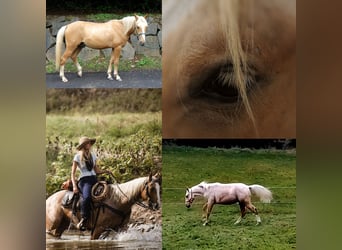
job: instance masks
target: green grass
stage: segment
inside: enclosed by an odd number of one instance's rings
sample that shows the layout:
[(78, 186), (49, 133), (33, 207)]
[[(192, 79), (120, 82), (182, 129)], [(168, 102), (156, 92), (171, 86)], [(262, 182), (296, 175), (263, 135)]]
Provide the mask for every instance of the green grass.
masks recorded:
[[(130, 16), (135, 14), (140, 16), (144, 16), (147, 14), (145, 13), (133, 12), (135, 13), (125, 13), (121, 14), (107, 13), (98, 13), (86, 15), (85, 18), (87, 20), (98, 22), (105, 22), (109, 20), (116, 19), (121, 19), (127, 16)], [(157, 13), (156, 14), (150, 13), (147, 15), (155, 19), (161, 19), (161, 14)]]
[(88, 20), (98, 22), (105, 22), (109, 20), (116, 19), (121, 19), (126, 16), (128, 16), (128, 14), (124, 15), (120, 14), (108, 13), (94, 13), (96, 14), (92, 14), (86, 15), (86, 20)]
[(74, 114), (111, 114), (123, 112), (126, 113), (140, 113), (161, 111), (161, 89), (47, 89), (46, 94), (46, 113), (51, 114), (73, 115)]
[(76, 114), (71, 116), (65, 115), (46, 115), (46, 137), (53, 137), (58, 136), (70, 140), (77, 141), (81, 135), (108, 137), (115, 139), (121, 138), (136, 133), (141, 129), (145, 129), (152, 133), (158, 132), (158, 129), (161, 129), (161, 115), (160, 111), (155, 113), (119, 113), (111, 115), (78, 115)]
[[(290, 152), (259, 150), (248, 150), (232, 149), (228, 150), (212, 148), (208, 149), (203, 149), (187, 147), (163, 146), (163, 249), (296, 249), (296, 159), (295, 152)], [(204, 180), (210, 182), (220, 182), (224, 183), (241, 182), (248, 184), (259, 184), (271, 188), (274, 198), (271, 204), (266, 204), (254, 202), (259, 211), (262, 221), (261, 225), (256, 226), (255, 216), (249, 212), (239, 225), (233, 225), (239, 215), (239, 209), (238, 205), (225, 206), (221, 205), (215, 205), (212, 212), (209, 225), (204, 227), (201, 220), (203, 199), (196, 199), (192, 207), (188, 210), (184, 204), (185, 188), (198, 184)]]
[[(129, 71), (133, 69), (147, 69), (145, 70), (157, 69), (161, 70), (161, 58), (157, 57), (137, 56), (136, 55), (136, 59), (132, 60), (120, 60), (119, 65), (119, 71)], [(109, 61), (110, 57), (104, 57), (96, 57), (92, 59), (85, 62), (81, 60), (78, 61), (82, 67), (82, 72), (107, 72)], [(70, 58), (65, 65), (65, 72), (72, 72), (76, 73), (77, 71), (76, 67)], [(51, 61), (46, 62), (46, 73), (55, 73), (56, 71), (55, 66), (55, 62)]]

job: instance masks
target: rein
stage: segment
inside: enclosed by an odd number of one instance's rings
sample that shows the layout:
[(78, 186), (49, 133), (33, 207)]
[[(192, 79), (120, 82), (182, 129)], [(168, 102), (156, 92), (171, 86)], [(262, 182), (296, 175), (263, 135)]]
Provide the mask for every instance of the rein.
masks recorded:
[(103, 208), (103, 213), (105, 208), (109, 209), (112, 213), (117, 214), (122, 217), (120, 224), (121, 225), (122, 225), (126, 217), (126, 215), (130, 213), (131, 212), (126, 213), (107, 204), (103, 202), (100, 202), (98, 207), (97, 208), (96, 216), (95, 219), (93, 227), (92, 228), (91, 233), (92, 235), (96, 227), (100, 211), (101, 208)]

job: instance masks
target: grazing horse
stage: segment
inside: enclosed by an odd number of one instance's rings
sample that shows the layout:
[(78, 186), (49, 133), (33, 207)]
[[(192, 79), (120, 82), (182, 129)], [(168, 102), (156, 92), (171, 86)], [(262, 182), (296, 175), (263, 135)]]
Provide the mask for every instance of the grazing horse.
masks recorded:
[[(64, 83), (68, 81), (64, 74), (64, 65), (70, 56), (77, 68), (79, 78), (82, 76), (82, 68), (78, 62), (77, 57), (82, 48), (86, 46), (95, 49), (99, 49), (112, 48), (112, 51), (107, 72), (107, 77), (109, 80), (113, 80), (111, 75), (113, 61), (114, 63), (114, 78), (119, 81), (122, 81), (118, 73), (118, 67), (121, 50), (125, 45), (129, 39), (131, 34), (137, 35), (140, 45), (144, 46), (145, 40), (145, 35), (148, 25), (145, 17), (136, 15), (126, 17), (119, 20), (113, 20), (103, 23), (97, 23), (81, 21), (77, 21), (64, 26), (59, 29), (56, 39), (56, 69), (60, 71), (59, 75)], [(65, 41), (66, 48), (62, 57), (61, 57), (63, 41)]]
[(251, 203), (251, 196), (253, 195), (260, 199), (263, 203), (269, 203), (272, 199), (272, 195), (271, 191), (264, 187), (260, 185), (248, 185), (241, 183), (233, 183), (227, 184), (215, 183), (211, 183), (201, 182), (201, 183), (191, 188), (186, 190), (185, 199), (185, 205), (189, 209), (196, 196), (204, 196), (207, 200), (203, 207), (204, 216), (204, 226), (208, 224), (210, 214), (212, 210), (214, 204), (218, 204), (229, 205), (239, 203), (241, 215), (235, 223), (236, 224), (240, 223), (242, 218), (246, 215), (246, 208), (255, 214), (256, 218), (257, 224), (262, 223), (256, 207)]
[(163, 56), (162, 60), (163, 70), (162, 80), (163, 84), (163, 113), (168, 114), (163, 117), (163, 138), (296, 138), (296, 0), (217, 0), (213, 1), (201, 0), (192, 1), (184, 0), (163, 0), (162, 4), (163, 20)]
[[(160, 174), (155, 174), (157, 175), (137, 178), (122, 184), (107, 184), (108, 193), (105, 199), (100, 202), (94, 202), (92, 212), (87, 224), (87, 229), (92, 230), (91, 239), (98, 239), (102, 233), (111, 229), (116, 230), (126, 225), (129, 220), (131, 212), (131, 207), (136, 203), (142, 204), (139, 200), (148, 200), (149, 205), (147, 206), (151, 209), (159, 209), (160, 205)], [(55, 193), (46, 199), (46, 233), (59, 238), (65, 230), (66, 230), (72, 221), (75, 225), (79, 221), (80, 217), (79, 211), (76, 216), (72, 214), (72, 209), (63, 207), (62, 204), (62, 200), (68, 190), (63, 190)]]

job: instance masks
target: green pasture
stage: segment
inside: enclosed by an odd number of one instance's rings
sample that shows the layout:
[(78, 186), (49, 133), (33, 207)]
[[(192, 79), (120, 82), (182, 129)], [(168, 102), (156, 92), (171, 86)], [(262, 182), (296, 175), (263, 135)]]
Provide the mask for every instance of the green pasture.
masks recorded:
[(69, 116), (77, 115), (81, 116), (91, 114), (103, 115), (117, 113), (137, 113), (156, 112), (161, 111), (161, 89), (48, 89), (46, 92), (46, 114), (70, 115)]
[[(243, 149), (221, 149), (215, 148), (203, 149), (191, 147), (163, 146), (163, 249), (296, 249), (296, 151), (255, 150)], [(262, 221), (257, 227), (255, 217), (250, 211), (238, 226), (233, 224), (239, 216), (239, 208), (237, 204), (227, 206), (215, 205), (208, 226), (202, 226), (202, 211), (203, 199), (196, 199), (190, 209), (186, 208), (184, 202), (185, 188), (195, 185), (202, 181), (227, 183), (240, 182), (248, 184), (259, 184), (269, 188), (273, 193), (274, 199), (270, 205), (257, 202), (252, 203), (258, 208)]]

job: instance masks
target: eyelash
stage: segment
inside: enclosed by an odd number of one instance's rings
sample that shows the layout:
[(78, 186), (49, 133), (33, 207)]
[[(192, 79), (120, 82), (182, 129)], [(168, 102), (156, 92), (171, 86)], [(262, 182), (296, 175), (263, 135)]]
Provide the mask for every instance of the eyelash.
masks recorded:
[[(208, 72), (202, 81), (198, 84), (189, 89), (189, 96), (192, 98), (206, 100), (212, 104), (231, 105), (238, 104), (240, 100), (240, 96), (239, 91), (234, 81), (234, 77), (233, 73), (234, 71), (232, 63), (228, 63), (223, 65), (217, 66)], [(249, 66), (245, 74), (246, 78), (246, 86), (247, 94), (253, 90), (259, 83), (264, 81), (265, 77), (258, 73), (254, 66)]]

